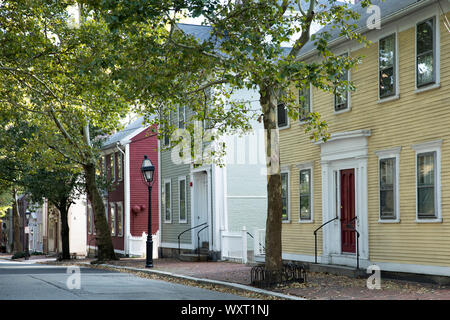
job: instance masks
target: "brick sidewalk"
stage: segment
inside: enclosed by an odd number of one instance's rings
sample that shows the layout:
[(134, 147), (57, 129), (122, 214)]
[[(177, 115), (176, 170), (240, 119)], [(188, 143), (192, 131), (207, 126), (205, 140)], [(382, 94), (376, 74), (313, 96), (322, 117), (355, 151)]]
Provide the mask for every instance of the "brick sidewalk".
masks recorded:
[[(338, 276), (322, 273), (307, 273), (307, 284), (292, 284), (288, 286), (270, 289), (285, 294), (295, 295), (309, 299), (330, 300), (413, 300), (417, 299), (426, 300), (441, 299), (446, 300), (450, 300), (450, 287), (446, 286), (397, 280), (382, 280), (380, 290), (371, 290), (366, 287), (366, 279), (356, 279), (344, 276)], [(154, 259), (154, 269), (192, 277), (232, 282), (246, 285), (250, 285), (250, 274), (251, 266), (229, 262), (182, 262), (175, 259)], [(145, 259), (131, 259), (123, 258), (119, 261), (115, 261), (107, 262), (110, 264), (140, 268), (145, 268)]]

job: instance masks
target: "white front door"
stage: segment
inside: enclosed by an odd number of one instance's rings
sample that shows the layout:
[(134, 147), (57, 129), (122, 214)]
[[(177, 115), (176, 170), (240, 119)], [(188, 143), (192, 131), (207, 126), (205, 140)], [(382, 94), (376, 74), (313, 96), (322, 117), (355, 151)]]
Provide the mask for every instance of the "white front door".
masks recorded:
[(199, 233), (200, 241), (197, 245), (197, 233), (206, 226), (208, 225), (208, 189), (207, 174), (204, 170), (200, 172), (195, 174), (194, 177), (194, 226), (198, 226), (202, 224), (207, 223), (205, 225), (194, 229), (195, 238), (194, 239), (196, 248), (198, 244), (201, 248), (203, 242), (209, 242), (209, 227), (203, 230)]

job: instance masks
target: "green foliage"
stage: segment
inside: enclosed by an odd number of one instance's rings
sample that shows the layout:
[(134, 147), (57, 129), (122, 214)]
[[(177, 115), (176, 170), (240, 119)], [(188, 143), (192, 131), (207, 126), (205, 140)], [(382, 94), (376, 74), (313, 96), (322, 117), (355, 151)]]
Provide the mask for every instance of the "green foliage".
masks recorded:
[(12, 260), (24, 258), (27, 256), (27, 253), (22, 251), (20, 252), (18, 252), (14, 253), (14, 254), (11, 258)]

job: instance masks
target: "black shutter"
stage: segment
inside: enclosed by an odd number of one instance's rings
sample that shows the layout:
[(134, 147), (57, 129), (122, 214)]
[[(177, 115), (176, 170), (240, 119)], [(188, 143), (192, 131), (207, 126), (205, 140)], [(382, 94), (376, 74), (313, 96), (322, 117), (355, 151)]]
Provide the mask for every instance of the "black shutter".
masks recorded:
[(287, 126), (287, 109), (286, 111), (285, 106), (282, 102), (282, 104), (278, 104), (277, 108), (278, 122), (278, 127), (282, 127)]

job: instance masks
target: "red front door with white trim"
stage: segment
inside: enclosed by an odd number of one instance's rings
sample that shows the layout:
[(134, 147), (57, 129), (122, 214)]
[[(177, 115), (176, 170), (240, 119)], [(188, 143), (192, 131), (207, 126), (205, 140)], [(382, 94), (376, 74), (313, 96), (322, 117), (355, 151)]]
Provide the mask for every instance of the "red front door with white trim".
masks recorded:
[(355, 169), (347, 169), (345, 170), (340, 170), (340, 203), (341, 239), (341, 249), (343, 253), (356, 253), (356, 236), (354, 231), (355, 223)]

